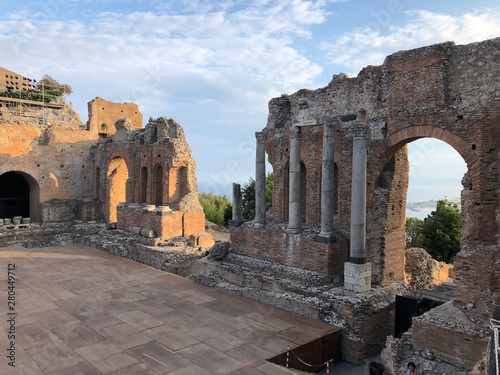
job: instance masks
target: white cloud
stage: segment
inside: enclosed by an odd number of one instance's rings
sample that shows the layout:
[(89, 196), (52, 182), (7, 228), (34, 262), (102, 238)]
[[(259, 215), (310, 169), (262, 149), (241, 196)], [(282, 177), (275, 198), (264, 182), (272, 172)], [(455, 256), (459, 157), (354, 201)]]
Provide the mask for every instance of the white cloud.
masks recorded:
[(330, 63), (344, 66), (350, 75), (355, 75), (364, 67), (368, 65), (381, 65), (385, 56), (400, 50), (405, 50), (442, 42), (453, 41), (460, 45), (500, 36), (500, 10), (496, 10), (485, 10), (480, 12), (468, 13), (458, 16), (445, 15), (422, 10), (405, 12), (406, 24), (400, 25), (388, 24), (387, 32), (383, 33), (380, 27), (374, 27), (371, 22), (365, 27), (359, 27), (350, 32), (345, 33), (333, 41), (323, 43), (321, 47), (326, 53)]
[[(0, 48), (3, 52), (3, 66), (38, 79), (45, 72), (72, 85), (75, 93), (71, 99), (79, 98), (79, 93), (87, 93), (93, 88), (93, 95), (107, 96), (109, 100), (135, 101), (148, 110), (152, 109), (151, 104), (174, 97), (176, 102), (193, 101), (208, 107), (215, 101), (227, 106), (232, 111), (267, 111), (268, 92), (281, 88), (282, 92), (292, 91), (312, 83), (323, 69), (292, 47), (293, 37), (309, 37), (308, 25), (324, 21), (324, 1), (286, 0), (262, 1), (249, 4), (242, 1), (210, 2), (206, 1), (196, 2), (197, 6), (207, 4), (193, 13), (176, 14), (172, 12), (101, 13), (88, 20), (68, 20), (23, 16), (0, 21)], [(55, 18), (60, 10), (52, 12)], [(85, 103), (89, 97), (80, 99)]]

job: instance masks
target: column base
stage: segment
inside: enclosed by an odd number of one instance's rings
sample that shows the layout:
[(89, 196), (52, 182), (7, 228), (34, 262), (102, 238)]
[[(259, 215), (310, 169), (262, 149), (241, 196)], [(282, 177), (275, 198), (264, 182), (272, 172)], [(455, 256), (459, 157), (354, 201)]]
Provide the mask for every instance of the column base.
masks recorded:
[(253, 227), (257, 228), (261, 228), (265, 227), (265, 223), (253, 223)]
[(233, 220), (229, 220), (228, 223), (229, 226), (238, 227), (242, 225), (245, 221), (246, 220), (240, 219), (235, 219)]
[(285, 231), (285, 233), (290, 234), (298, 234), (302, 232), (304, 230), (301, 228), (287, 228), (283, 231)]
[(314, 237), (314, 241), (320, 243), (332, 244), (337, 242), (337, 238), (334, 236), (332, 232), (320, 232), (319, 234)]
[(371, 290), (371, 277), (372, 273), (371, 268), (371, 263), (357, 264), (349, 262), (344, 263), (344, 289), (351, 292), (360, 293), (366, 292)]

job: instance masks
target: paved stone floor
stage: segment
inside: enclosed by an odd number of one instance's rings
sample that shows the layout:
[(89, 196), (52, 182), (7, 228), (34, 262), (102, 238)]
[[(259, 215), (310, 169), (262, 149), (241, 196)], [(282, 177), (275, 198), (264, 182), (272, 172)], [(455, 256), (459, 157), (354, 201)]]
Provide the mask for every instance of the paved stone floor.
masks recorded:
[[(287, 370), (264, 360), (285, 351), (288, 345), (297, 346), (326, 334), (332, 328), (326, 324), (246, 299), (233, 293), (211, 288), (159, 270), (82, 245), (69, 245), (56, 247), (29, 249), (18, 247), (0, 248), (0, 349), (0, 374), (55, 374), (59, 375), (100, 374), (160, 374), (183, 375), (232, 374), (287, 374)], [(15, 349), (15, 367), (8, 366), (11, 340)], [(10, 276), (16, 277), (9, 285), (8, 264), (16, 264)], [(9, 338), (8, 334), (15, 334), (15, 338)]]

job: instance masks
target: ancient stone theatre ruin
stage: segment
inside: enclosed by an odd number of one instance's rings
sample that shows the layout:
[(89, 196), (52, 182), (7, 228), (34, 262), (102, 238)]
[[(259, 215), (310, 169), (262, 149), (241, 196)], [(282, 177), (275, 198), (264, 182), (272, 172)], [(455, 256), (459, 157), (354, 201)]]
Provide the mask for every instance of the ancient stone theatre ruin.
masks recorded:
[[(256, 134), (256, 220), (241, 224), (237, 219), (231, 229), (231, 254), (221, 266), (206, 261), (199, 273), (199, 279), (214, 285), (230, 280), (242, 294), (315, 317), (343, 327), (342, 358), (358, 363), (366, 356), (384, 349), (382, 358), (388, 372), (399, 374), (408, 357), (413, 358), (424, 373), (466, 373), (485, 359), (490, 335), (489, 320), (500, 303), (499, 225), (500, 221), (500, 38), (467, 45), (456, 45), (450, 42), (396, 53), (387, 57), (382, 66), (367, 66), (353, 79), (343, 74), (335, 75), (328, 86), (314, 90), (303, 89), (291, 95), (284, 94), (270, 101), (267, 126)], [(431, 137), (444, 141), (454, 148), (466, 162), (468, 170), (462, 181), (463, 187), (461, 199), (463, 225), (460, 252), (454, 262), (454, 298), (413, 319), (412, 329), (394, 339), (395, 294), (423, 299), (422, 294), (405, 286), (405, 213), (409, 168), (406, 144), (423, 137)], [(274, 176), (272, 207), (267, 213), (265, 199), (266, 155)], [(247, 274), (234, 277), (235, 269), (246, 270)], [(273, 264), (275, 277), (264, 271)]]
[[(205, 217), (198, 199), (194, 162), (181, 125), (167, 116), (151, 120), (143, 127), (142, 115), (135, 103), (113, 103), (97, 97), (89, 103), (89, 121), (83, 124), (69, 103), (47, 103), (0, 96), (0, 246), (19, 244), (28, 248), (78, 242), (172, 272), (341, 327), (341, 358), (359, 364), (372, 354), (380, 353), (387, 374), (400, 374), (409, 359), (417, 363), (421, 373), (484, 374), (492, 351), (490, 319), (499, 313), (500, 298), (500, 38), (467, 45), (456, 45), (451, 42), (391, 54), (380, 66), (367, 66), (354, 79), (338, 73), (326, 87), (313, 90), (305, 89), (271, 99), (267, 124), (256, 136), (256, 218), (243, 223), (236, 187), (229, 243), (219, 255), (205, 252), (215, 241), (205, 230)], [(433, 262), (417, 251), (410, 260), (405, 257), (405, 212), (409, 167), (406, 144), (424, 137), (436, 138), (450, 144), (468, 164), (461, 196), (462, 223), (461, 250), (454, 260), (452, 276), (454, 284), (443, 286), (443, 294), (404, 282), (409, 278), (404, 265)], [(266, 158), (273, 170), (273, 198), (270, 210), (265, 202)], [(398, 329), (398, 301), (414, 303), (415, 311)]]
[[(205, 216), (199, 202), (195, 172), (196, 166), (182, 128), (174, 119), (163, 117), (152, 119), (142, 128), (142, 115), (135, 103), (114, 103), (97, 97), (89, 103), (89, 121), (83, 125), (70, 105), (63, 103), (53, 104), (1, 97), (0, 156), (0, 244), (5, 245), (20, 243), (31, 247), (77, 240), (161, 268), (182, 273), (184, 260), (213, 244), (212, 235), (205, 233)], [(183, 249), (191, 249), (194, 254), (180, 253), (168, 240), (178, 237)], [(127, 239), (115, 237), (119, 232)], [(153, 250), (160, 244), (162, 251)]]

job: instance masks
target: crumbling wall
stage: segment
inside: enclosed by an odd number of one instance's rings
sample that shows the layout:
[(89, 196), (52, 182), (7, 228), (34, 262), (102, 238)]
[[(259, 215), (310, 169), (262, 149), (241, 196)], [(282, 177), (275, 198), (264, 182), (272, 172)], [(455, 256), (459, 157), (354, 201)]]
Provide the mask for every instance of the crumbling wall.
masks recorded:
[[(352, 138), (356, 135), (364, 135), (368, 138), (367, 237), (366, 258), (372, 263), (373, 277), (372, 282), (385, 284), (404, 279), (405, 209), (409, 170), (406, 143), (425, 137), (437, 138), (449, 144), (463, 157), (469, 169), (463, 211), (464, 223), (461, 252), (456, 259), (456, 279), (459, 284), (458, 299), (471, 300), (480, 289), (491, 295), (498, 291), (498, 283), (492, 279), (491, 267), (498, 255), (499, 223), (499, 156), (500, 130), (497, 125), (500, 118), (500, 102), (498, 98), (499, 38), (463, 46), (456, 46), (450, 42), (396, 53), (387, 57), (382, 66), (364, 68), (355, 79), (342, 74), (335, 76), (327, 87), (314, 90), (301, 90), (291, 95), (283, 95), (270, 101), (267, 126), (263, 129), (266, 139), (266, 151), (274, 171), (273, 219), (288, 222), (288, 168), (291, 126), (302, 124), (301, 160), (306, 170), (305, 212), (304, 225), (319, 225), (320, 190), (321, 180), (322, 116), (333, 116), (335, 160), (338, 170), (338, 213), (335, 217), (335, 227), (348, 234), (350, 230), (351, 171), (352, 165)], [(298, 102), (306, 102), (308, 107), (305, 115)], [(480, 258), (488, 259), (485, 266), (488, 272), (484, 272)]]
[[(95, 182), (93, 190), (105, 204), (105, 221), (116, 222), (117, 228), (128, 230), (139, 228), (152, 231), (155, 237), (163, 240), (177, 236), (195, 236), (195, 243), (204, 245), (211, 244), (213, 240), (205, 238), (205, 217), (199, 201), (196, 179), (196, 166), (182, 128), (175, 120), (162, 117), (148, 123), (144, 129), (135, 129), (130, 119), (120, 119), (115, 123), (116, 133), (110, 137), (101, 139), (93, 151)], [(120, 170), (126, 170), (126, 178), (118, 179)], [(117, 201), (117, 191), (121, 195)]]
[(118, 118), (129, 118), (134, 129), (138, 129), (142, 128), (143, 122), (143, 117), (136, 103), (119, 103), (108, 101), (99, 97), (97, 97), (88, 103), (88, 113), (89, 119), (87, 123), (87, 128), (91, 133), (96, 134), (110, 135), (115, 134), (117, 130), (114, 125)]
[[(337, 282), (343, 279), (344, 264), (348, 259), (348, 244), (346, 239), (339, 235), (335, 243), (323, 243), (314, 241), (318, 231), (313, 230), (301, 235), (283, 233), (283, 228), (278, 225), (269, 225), (264, 229), (255, 227), (248, 223), (238, 227), (230, 227), (231, 245), (232, 251), (237, 254), (241, 254), (265, 260), (322, 273), (325, 281), (330, 282), (334, 276)], [(283, 249), (283, 251), (276, 251), (276, 249)]]
[(436, 286), (440, 285), (444, 282), (450, 282), (450, 265), (443, 262), (439, 262), (433, 259), (429, 253), (424, 249), (420, 248), (408, 248), (405, 253), (405, 281), (412, 287), (416, 289), (430, 289)]
[[(36, 222), (50, 222), (80, 219), (88, 219), (95, 220), (101, 217), (99, 208), (95, 209), (95, 202), (91, 202), (90, 188), (93, 166), (90, 155), (90, 147), (96, 143), (96, 137), (85, 131), (79, 130), (63, 130), (50, 126), (12, 125), (0, 125), (0, 175), (9, 172), (14, 172), (21, 175), (30, 184), (30, 215), (32, 220)], [(89, 215), (89, 210), (93, 210), (95, 214)]]
[[(336, 184), (337, 200), (334, 218), (335, 230), (349, 238), (351, 213), (351, 184), (354, 136), (365, 136), (367, 140), (367, 209), (365, 257), (372, 267), (372, 286), (385, 285), (405, 281), (405, 212), (409, 167), (407, 155), (407, 144), (420, 138), (431, 137), (445, 142), (454, 148), (466, 162), (468, 171), (462, 182), (462, 227), (461, 250), (454, 261), (454, 279), (457, 286), (457, 294), (453, 306), (468, 306), (466, 317), (482, 328), (487, 326), (488, 305), (500, 299), (499, 255), (500, 241), (500, 168), (500, 105), (499, 94), (500, 38), (459, 46), (449, 42), (396, 53), (387, 57), (382, 65), (365, 67), (354, 79), (343, 74), (335, 75), (327, 86), (316, 90), (302, 89), (293, 94), (271, 99), (267, 124), (264, 129), (265, 149), (274, 172), (272, 222), (257, 230), (251, 225), (239, 227), (231, 232), (231, 240), (238, 254), (301, 267), (316, 267), (309, 258), (294, 257), (285, 232), (288, 219), (291, 127), (300, 127), (301, 202), (303, 233), (293, 235), (295, 243), (301, 244), (311, 231), (319, 228), (321, 199), (321, 168), (323, 127), (326, 122), (334, 126), (334, 159), (337, 175)], [(418, 340), (417, 350), (423, 351), (426, 344), (436, 347), (436, 363), (439, 355), (452, 361), (454, 355), (439, 348), (439, 336), (453, 327), (440, 327), (446, 317), (414, 326), (414, 335)], [(470, 344), (483, 349), (482, 338), (466, 332), (465, 336), (456, 335), (458, 341), (470, 340)], [(367, 337), (362, 328), (370, 329), (370, 320), (364, 315), (361, 320), (367, 324), (356, 331), (359, 341)], [(307, 249), (309, 253), (320, 252), (323, 245), (318, 243)], [(460, 365), (470, 368), (478, 353), (474, 352), (473, 357)], [(352, 339), (352, 350), (359, 353), (363, 351), (362, 345), (357, 347)], [(456, 354), (469, 348), (467, 343), (461, 349), (458, 343)], [(438, 325), (439, 329), (432, 330), (432, 325)], [(436, 340), (434, 344), (424, 339)], [(435, 314), (447, 312), (441, 309)]]

